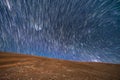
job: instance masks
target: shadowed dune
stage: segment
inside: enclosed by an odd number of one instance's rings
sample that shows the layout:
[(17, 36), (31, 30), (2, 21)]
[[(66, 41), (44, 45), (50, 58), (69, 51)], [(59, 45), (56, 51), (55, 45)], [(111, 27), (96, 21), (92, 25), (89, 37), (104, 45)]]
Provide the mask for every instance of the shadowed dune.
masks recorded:
[(61, 60), (54, 59), (41, 57), (25, 55), (21, 54), (10, 53), (0, 52), (0, 80), (120, 80), (120, 64), (113, 64), (103, 63), (85, 62), (77, 62)]

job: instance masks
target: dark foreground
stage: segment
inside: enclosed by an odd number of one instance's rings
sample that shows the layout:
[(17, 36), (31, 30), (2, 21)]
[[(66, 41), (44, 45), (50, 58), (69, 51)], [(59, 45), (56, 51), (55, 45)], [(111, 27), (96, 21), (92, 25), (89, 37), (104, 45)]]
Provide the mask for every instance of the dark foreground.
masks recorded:
[(0, 52), (0, 80), (120, 80), (120, 64), (111, 64), (101, 63), (83, 62), (76, 62), (61, 60), (47, 58), (32, 56), (18, 54), (10, 53), (6, 53)]

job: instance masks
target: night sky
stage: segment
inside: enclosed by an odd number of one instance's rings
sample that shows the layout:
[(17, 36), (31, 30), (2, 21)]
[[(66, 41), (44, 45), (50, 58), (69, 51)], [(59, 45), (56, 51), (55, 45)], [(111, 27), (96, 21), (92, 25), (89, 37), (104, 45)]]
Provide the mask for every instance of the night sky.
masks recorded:
[(120, 65), (120, 0), (0, 0), (0, 51), (9, 52), (14, 52), (26, 54), (31, 54), (33, 55), (49, 57), (61, 59), (79, 61), (100, 62), (115, 63), (119, 63)]

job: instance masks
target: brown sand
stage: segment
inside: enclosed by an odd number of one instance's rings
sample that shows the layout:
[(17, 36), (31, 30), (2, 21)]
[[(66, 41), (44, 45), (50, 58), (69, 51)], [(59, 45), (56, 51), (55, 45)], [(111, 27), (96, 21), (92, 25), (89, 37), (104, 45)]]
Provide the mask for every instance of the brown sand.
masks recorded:
[(77, 62), (61, 60), (47, 58), (34, 56), (22, 55), (23, 54), (8, 53), (0, 52), (0, 80), (120, 80), (120, 64), (111, 64), (103, 63), (85, 62)]

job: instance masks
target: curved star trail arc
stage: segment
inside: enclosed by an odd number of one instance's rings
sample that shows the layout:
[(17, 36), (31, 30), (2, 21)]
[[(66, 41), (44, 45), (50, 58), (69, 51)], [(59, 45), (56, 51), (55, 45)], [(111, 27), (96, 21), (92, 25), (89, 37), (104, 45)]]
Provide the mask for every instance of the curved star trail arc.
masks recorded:
[(120, 63), (120, 9), (120, 0), (66, 0), (15, 0), (17, 1), (11, 0), (0, 0), (0, 51), (14, 52), (23, 53), (41, 56), (56, 58), (69, 60), (82, 61), (102, 62), (119, 63)]

